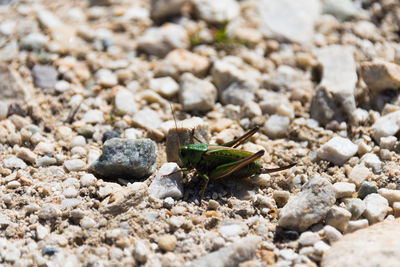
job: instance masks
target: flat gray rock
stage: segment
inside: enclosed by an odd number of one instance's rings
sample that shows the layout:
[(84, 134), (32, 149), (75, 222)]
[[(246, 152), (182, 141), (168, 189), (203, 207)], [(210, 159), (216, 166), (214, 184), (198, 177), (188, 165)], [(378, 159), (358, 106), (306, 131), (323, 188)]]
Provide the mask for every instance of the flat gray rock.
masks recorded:
[(338, 267), (357, 266), (361, 267), (378, 266), (392, 267), (399, 266), (400, 260), (400, 253), (398, 253), (398, 249), (400, 246), (400, 219), (382, 222), (374, 225), (365, 229), (362, 229), (350, 234), (345, 235), (342, 239), (334, 243), (330, 249), (324, 253), (321, 264), (322, 267), (334, 266)]
[(332, 185), (328, 180), (319, 177), (315, 177), (305, 184), (299, 194), (289, 199), (288, 203), (284, 206), (280, 212), (280, 217), (278, 224), (280, 227), (294, 230), (302, 232), (325, 217), (325, 216), (336, 200), (335, 195), (335, 191)]
[(95, 173), (108, 178), (122, 178), (135, 180), (147, 177), (153, 173), (154, 173), (156, 166), (156, 146), (155, 142), (149, 139), (139, 139), (135, 140), (129, 139), (113, 138), (105, 142), (103, 147), (102, 154), (91, 166), (91, 168)]

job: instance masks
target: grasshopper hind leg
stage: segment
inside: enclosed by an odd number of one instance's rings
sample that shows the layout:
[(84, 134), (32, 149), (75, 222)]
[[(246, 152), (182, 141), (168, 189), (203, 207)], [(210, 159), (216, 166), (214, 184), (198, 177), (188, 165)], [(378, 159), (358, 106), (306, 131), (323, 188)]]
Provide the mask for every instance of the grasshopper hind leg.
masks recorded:
[(209, 178), (206, 174), (199, 174), (201, 177), (205, 179), (205, 183), (202, 188), (200, 192), (200, 204), (204, 196), (205, 191), (208, 185), (210, 179)]

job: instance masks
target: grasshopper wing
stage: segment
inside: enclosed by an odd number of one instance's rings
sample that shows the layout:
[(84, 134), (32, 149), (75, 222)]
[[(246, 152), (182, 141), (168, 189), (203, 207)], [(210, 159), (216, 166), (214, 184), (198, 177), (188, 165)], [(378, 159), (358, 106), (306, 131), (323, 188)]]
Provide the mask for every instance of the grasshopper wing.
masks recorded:
[(230, 175), (236, 171), (253, 162), (263, 156), (265, 152), (264, 150), (261, 150), (256, 153), (250, 156), (240, 160), (221, 165), (214, 169), (210, 174), (210, 179), (220, 179)]

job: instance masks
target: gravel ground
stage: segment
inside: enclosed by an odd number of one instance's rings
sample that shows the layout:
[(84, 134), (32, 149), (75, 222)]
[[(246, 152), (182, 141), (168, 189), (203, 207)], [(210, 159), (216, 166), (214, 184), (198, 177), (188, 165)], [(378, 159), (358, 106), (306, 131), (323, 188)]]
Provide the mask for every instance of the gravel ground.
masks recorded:
[[(0, 266), (267, 266), (399, 266), (400, 202), (399, 132), (400, 128), (400, 4), (394, 0), (241, 0), (145, 0), (25, 1), (1, 0), (0, 6)], [(177, 164), (179, 146), (195, 143), (222, 144), (239, 137), (256, 126), (260, 130), (238, 148), (254, 153), (265, 150), (258, 162), (268, 169), (297, 164), (283, 171), (237, 179), (238, 172), (217, 181), (211, 180), (201, 200), (201, 190), (206, 181), (193, 171), (182, 171)], [(193, 161), (194, 154), (185, 157)], [(214, 162), (203, 157), (202, 162)]]

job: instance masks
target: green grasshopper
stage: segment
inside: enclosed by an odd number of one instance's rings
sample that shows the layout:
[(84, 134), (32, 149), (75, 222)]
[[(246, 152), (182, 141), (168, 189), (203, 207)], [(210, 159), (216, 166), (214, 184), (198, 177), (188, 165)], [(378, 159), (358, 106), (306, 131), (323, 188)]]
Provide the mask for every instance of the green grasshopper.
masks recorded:
[(294, 166), (296, 164), (292, 164), (282, 167), (269, 169), (264, 167), (258, 160), (264, 155), (265, 151), (261, 150), (255, 153), (254, 153), (236, 148), (245, 142), (258, 131), (259, 127), (255, 127), (240, 137), (229, 142), (219, 145), (210, 145), (202, 143), (192, 144), (181, 146), (179, 144), (179, 160), (183, 167), (180, 171), (186, 171), (195, 170), (200, 176), (204, 178), (206, 182), (200, 192), (200, 200), (202, 198), (210, 180), (220, 180), (229, 177), (233, 177), (241, 179), (253, 176), (259, 174), (272, 173), (288, 169)]

